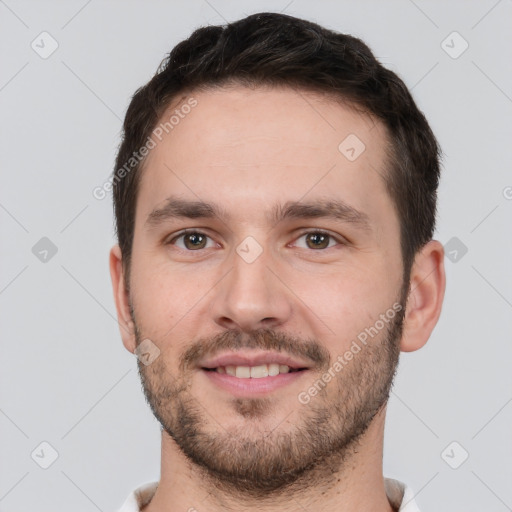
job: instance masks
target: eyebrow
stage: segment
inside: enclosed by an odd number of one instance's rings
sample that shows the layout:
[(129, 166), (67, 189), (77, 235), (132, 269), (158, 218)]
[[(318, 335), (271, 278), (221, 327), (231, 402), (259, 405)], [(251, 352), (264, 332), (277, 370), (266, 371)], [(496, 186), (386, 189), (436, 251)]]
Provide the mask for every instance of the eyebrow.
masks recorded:
[(229, 216), (216, 205), (200, 201), (191, 201), (173, 197), (169, 197), (163, 207), (158, 209), (154, 209), (148, 216), (145, 223), (150, 229), (157, 227), (161, 224), (169, 220), (180, 218), (198, 219), (205, 218), (216, 218), (223, 219)]
[[(274, 225), (288, 219), (311, 219), (316, 218), (331, 219), (352, 224), (365, 231), (371, 231), (371, 224), (369, 216), (365, 213), (358, 210), (339, 199), (318, 199), (313, 202), (289, 201), (283, 205), (276, 203), (267, 216), (267, 221)], [(218, 205), (201, 201), (187, 200), (175, 197), (168, 197), (163, 207), (153, 210), (148, 216), (145, 223), (148, 229), (153, 229), (170, 220), (186, 218), (191, 219), (218, 219), (224, 222), (232, 218), (223, 208)]]
[(269, 220), (275, 224), (288, 219), (306, 219), (319, 218), (336, 220), (353, 224), (366, 231), (371, 231), (371, 224), (369, 216), (365, 213), (358, 210), (339, 199), (319, 199), (309, 203), (298, 201), (292, 202), (288, 202), (281, 206), (279, 204), (274, 207), (270, 216)]

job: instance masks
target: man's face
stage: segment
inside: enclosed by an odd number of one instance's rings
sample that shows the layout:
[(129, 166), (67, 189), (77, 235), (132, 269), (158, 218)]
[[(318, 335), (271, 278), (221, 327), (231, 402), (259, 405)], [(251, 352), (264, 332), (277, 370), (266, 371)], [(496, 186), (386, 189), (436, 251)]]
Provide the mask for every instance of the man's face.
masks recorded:
[[(163, 428), (192, 461), (216, 477), (255, 493), (280, 488), (335, 454), (341, 461), (385, 404), (397, 362), (402, 315), (395, 306), (403, 300), (399, 221), (383, 181), (386, 140), (383, 125), (338, 104), (309, 93), (283, 89), (247, 89), (242, 87), (192, 94), (198, 102), (150, 152), (138, 194), (131, 268), (130, 297), (138, 344), (149, 338), (161, 353), (149, 366), (138, 362), (146, 397)], [(176, 203), (165, 211), (169, 199), (212, 204), (221, 217), (208, 215), (209, 210)], [(257, 378), (286, 360), (299, 371)], [(258, 366), (250, 379), (243, 378), (249, 370), (224, 368), (228, 366)], [(179, 103), (162, 119), (166, 122)]]

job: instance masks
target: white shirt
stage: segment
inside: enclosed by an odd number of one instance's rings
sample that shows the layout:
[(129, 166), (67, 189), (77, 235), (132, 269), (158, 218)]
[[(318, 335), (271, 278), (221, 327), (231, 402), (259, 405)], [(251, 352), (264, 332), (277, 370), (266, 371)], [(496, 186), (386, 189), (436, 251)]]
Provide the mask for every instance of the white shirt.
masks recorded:
[[(416, 504), (412, 490), (403, 483), (397, 480), (388, 478), (384, 478), (385, 489), (388, 499), (394, 508), (399, 508), (399, 512), (420, 512)], [(147, 505), (153, 497), (156, 491), (159, 482), (148, 482), (135, 489), (128, 497), (118, 512), (140, 512), (141, 507)]]

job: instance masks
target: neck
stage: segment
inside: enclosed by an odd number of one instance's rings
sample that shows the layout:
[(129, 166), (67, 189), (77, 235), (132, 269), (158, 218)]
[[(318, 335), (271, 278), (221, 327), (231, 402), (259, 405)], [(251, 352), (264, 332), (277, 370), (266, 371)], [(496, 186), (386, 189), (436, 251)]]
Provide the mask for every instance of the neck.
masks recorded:
[(264, 512), (318, 510), (325, 512), (347, 512), (351, 511), (394, 512), (386, 496), (382, 469), (383, 440), (385, 407), (374, 419), (367, 430), (350, 452), (342, 461), (335, 455), (329, 460), (305, 474), (296, 482), (280, 492), (272, 493), (268, 498), (255, 500), (243, 495), (243, 489), (236, 493), (231, 492), (220, 482), (188, 460), (174, 441), (166, 432), (162, 430), (161, 476), (158, 488), (152, 500), (142, 511), (147, 512), (202, 511), (217, 512), (234, 511), (249, 512), (253, 511)]

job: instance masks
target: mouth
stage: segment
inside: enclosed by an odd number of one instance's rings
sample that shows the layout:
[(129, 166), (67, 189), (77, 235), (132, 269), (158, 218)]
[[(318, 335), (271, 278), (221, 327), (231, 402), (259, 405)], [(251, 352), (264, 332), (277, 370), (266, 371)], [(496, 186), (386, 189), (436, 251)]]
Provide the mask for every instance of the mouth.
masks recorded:
[(257, 379), (277, 376), (281, 374), (286, 374), (296, 372), (301, 372), (307, 370), (307, 368), (293, 368), (287, 365), (276, 363), (271, 363), (269, 364), (265, 364), (253, 366), (245, 366), (241, 365), (239, 366), (231, 365), (221, 366), (214, 368), (203, 367), (202, 369), (209, 372), (215, 372), (219, 374), (224, 374), (241, 379)]
[(274, 352), (230, 352), (217, 357), (209, 361), (204, 361), (199, 367), (202, 373), (215, 388), (227, 391), (230, 395), (238, 397), (253, 397), (262, 396), (291, 384), (310, 372), (312, 368), (308, 366), (306, 362), (294, 359), (285, 354)]

